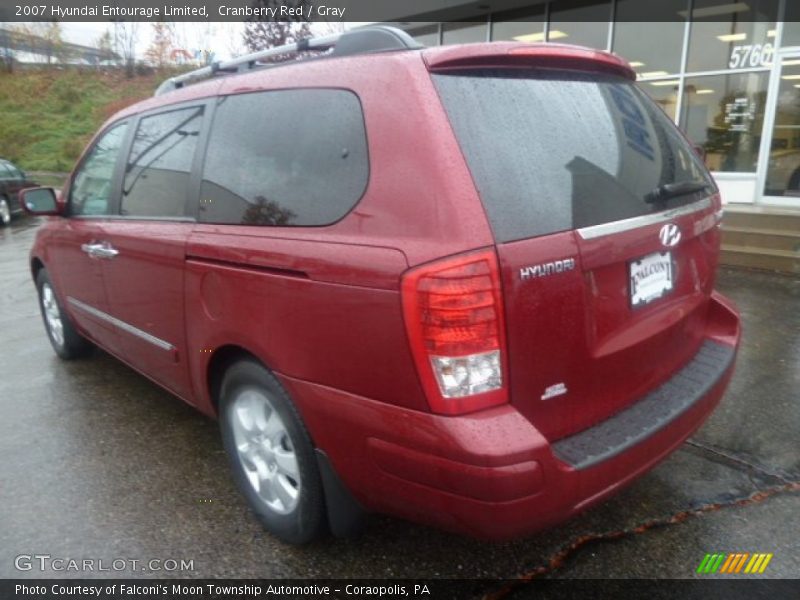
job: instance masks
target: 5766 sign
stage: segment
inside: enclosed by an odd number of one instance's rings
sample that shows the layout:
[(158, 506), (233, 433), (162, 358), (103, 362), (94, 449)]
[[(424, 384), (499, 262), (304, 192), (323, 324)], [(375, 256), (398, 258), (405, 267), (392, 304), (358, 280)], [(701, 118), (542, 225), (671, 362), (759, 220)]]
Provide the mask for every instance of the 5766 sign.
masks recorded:
[(734, 46), (731, 52), (729, 63), (729, 68), (734, 69), (739, 68), (771, 66), (774, 52), (774, 46), (770, 43), (764, 44), (747, 44)]

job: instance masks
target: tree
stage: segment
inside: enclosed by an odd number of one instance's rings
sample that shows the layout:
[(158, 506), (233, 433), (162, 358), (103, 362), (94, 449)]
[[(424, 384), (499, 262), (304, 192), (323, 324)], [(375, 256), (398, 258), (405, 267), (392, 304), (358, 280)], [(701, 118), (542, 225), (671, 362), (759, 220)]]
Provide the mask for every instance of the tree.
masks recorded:
[(112, 60), (116, 56), (113, 49), (113, 42), (111, 34), (109, 30), (106, 30), (103, 34), (99, 36), (95, 42), (95, 45), (98, 51), (99, 57), (98, 61), (103, 61)]
[(254, 201), (245, 212), (242, 219), (242, 223), (253, 225), (260, 225), (283, 226), (287, 225), (297, 216), (293, 211), (283, 208), (276, 202), (268, 200), (263, 196), (260, 195), (255, 197)]
[(6, 25), (0, 28), (0, 59), (6, 72), (12, 73), (13, 71), (15, 56), (15, 51), (18, 46), (18, 34), (15, 27)]
[[(248, 20), (246, 24), (243, 38), (246, 46), (252, 52), (296, 42), (307, 38), (312, 37), (310, 23), (302, 16), (295, 16), (289, 21)], [(257, 0), (253, 3), (253, 7), (274, 8), (280, 11), (281, 6), (296, 8), (305, 7), (305, 0), (288, 0), (281, 2), (274, 0)], [(279, 62), (290, 58), (286, 56), (277, 56), (264, 61), (269, 62)], [(307, 14), (307, 10), (302, 10), (302, 14)], [(291, 57), (296, 59), (300, 55)]]
[(31, 22), (18, 24), (15, 32), (27, 51), (44, 57), (48, 66), (55, 60), (65, 61), (68, 57), (68, 53), (62, 37), (61, 25), (57, 22)]
[(56, 61), (65, 62), (70, 56), (69, 48), (62, 38), (61, 25), (57, 22), (30, 22), (26, 23), (18, 23), (9, 30), (12, 40), (12, 45), (14, 49), (44, 57), (45, 62), (49, 65)]
[(153, 40), (145, 55), (146, 59), (154, 66), (160, 69), (171, 61), (172, 52), (176, 47), (174, 31), (170, 24), (162, 22), (157, 22), (152, 24), (153, 30)]
[(115, 45), (116, 52), (123, 57), (125, 63), (126, 77), (133, 78), (135, 71), (136, 46), (138, 41), (138, 22), (134, 22), (116, 21), (114, 25)]
[(243, 36), (244, 26), (242, 23), (224, 23), (219, 25), (222, 30), (223, 36), (226, 41), (226, 49), (230, 57), (236, 57), (245, 54), (248, 50), (243, 42), (244, 34)]

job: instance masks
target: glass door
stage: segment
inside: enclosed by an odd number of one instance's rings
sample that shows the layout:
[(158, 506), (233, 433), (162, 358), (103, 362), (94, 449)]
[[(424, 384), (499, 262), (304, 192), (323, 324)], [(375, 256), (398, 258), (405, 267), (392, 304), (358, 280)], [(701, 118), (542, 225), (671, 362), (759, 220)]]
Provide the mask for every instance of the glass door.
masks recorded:
[(764, 183), (764, 202), (800, 208), (800, 51), (780, 55), (777, 91), (773, 97), (775, 102), (774, 115), (769, 142), (769, 156)]

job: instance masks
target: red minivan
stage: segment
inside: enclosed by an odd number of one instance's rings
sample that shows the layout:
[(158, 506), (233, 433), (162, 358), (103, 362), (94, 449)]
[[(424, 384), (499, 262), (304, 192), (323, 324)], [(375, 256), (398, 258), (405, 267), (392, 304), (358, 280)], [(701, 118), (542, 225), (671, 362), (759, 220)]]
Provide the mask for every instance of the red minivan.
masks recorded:
[[(613, 54), (557, 44), (490, 43), (423, 49), (401, 31), (378, 27), (292, 45), (166, 81), (155, 97), (125, 109), (107, 122), (88, 147), (60, 196), (45, 187), (23, 193), (26, 210), (50, 217), (37, 232), (30, 260), (47, 332), (57, 355), (69, 360), (99, 346), (209, 416), (217, 416), (236, 482), (265, 527), (286, 542), (307, 543), (327, 528), (337, 535), (353, 533), (367, 511), (381, 512), (484, 538), (500, 539), (529, 534), (602, 500), (662, 460), (699, 427), (719, 402), (732, 373), (741, 330), (736, 309), (713, 289), (720, 248), (721, 201), (715, 184), (692, 147), (665, 114), (635, 84), (631, 67)], [(319, 57), (268, 66), (257, 63), (266, 53), (321, 50)]]

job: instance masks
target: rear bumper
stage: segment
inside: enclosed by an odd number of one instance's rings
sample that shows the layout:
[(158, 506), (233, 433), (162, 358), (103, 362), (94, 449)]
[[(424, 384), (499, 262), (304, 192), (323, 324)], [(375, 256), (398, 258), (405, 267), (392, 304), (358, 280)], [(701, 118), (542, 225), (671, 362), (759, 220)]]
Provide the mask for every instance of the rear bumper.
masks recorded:
[[(501, 540), (524, 535), (564, 520), (603, 499), (649, 469), (672, 452), (703, 423), (717, 405), (731, 377), (740, 334), (738, 313), (720, 295), (714, 295), (703, 348), (711, 347), (725, 363), (712, 361), (702, 348), (694, 360), (710, 367), (701, 373), (688, 365), (666, 384), (691, 381), (698, 383), (661, 413), (661, 421), (642, 422), (641, 418), (613, 418), (592, 428), (603, 435), (591, 436), (591, 430), (551, 444), (511, 404), (461, 417), (443, 417), (392, 406), (322, 386), (283, 377), (283, 381), (296, 401), (316, 444), (326, 452), (341, 479), (365, 508), (479, 537)], [(648, 394), (642, 401), (641, 417), (659, 401)], [(681, 387), (670, 387), (660, 399), (678, 393)], [(633, 434), (618, 429), (637, 425)], [(609, 443), (597, 445), (601, 436)]]

